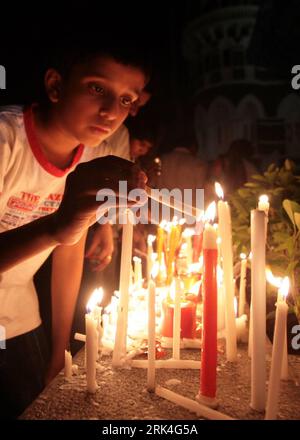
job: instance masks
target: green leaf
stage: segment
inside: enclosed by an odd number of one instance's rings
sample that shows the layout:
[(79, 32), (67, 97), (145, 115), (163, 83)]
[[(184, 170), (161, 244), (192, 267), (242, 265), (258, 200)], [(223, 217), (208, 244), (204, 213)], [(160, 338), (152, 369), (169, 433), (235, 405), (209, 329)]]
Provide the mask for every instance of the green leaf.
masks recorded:
[(299, 212), (295, 212), (294, 214), (294, 218), (296, 226), (297, 226), (298, 230), (300, 230), (300, 214)]
[(293, 206), (292, 204), (293, 202), (291, 200), (285, 199), (282, 204), (292, 223), (295, 225), (294, 214)]
[(260, 187), (262, 186), (257, 183), (252, 182), (248, 182), (244, 184), (245, 187), (250, 188), (262, 188)]
[(266, 182), (266, 178), (264, 176), (255, 174), (256, 175), (252, 175), (251, 178), (254, 180), (261, 181), (259, 182), (264, 182), (264, 183)]

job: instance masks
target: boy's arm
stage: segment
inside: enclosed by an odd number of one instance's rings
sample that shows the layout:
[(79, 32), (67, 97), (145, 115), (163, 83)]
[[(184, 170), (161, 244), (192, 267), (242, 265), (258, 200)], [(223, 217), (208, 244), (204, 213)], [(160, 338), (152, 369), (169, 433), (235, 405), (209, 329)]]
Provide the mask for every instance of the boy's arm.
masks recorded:
[(138, 187), (143, 187), (145, 180), (145, 175), (139, 172), (138, 168), (131, 162), (112, 156), (107, 156), (77, 166), (76, 170), (69, 174), (63, 199), (59, 209), (55, 213), (39, 219), (20, 227), (0, 234), (0, 273), (5, 271), (29, 258), (50, 247), (54, 247), (58, 245), (72, 245), (78, 242), (89, 226), (96, 222), (96, 212), (100, 205), (96, 199), (96, 195), (99, 189), (108, 187), (118, 192), (119, 180), (128, 180), (128, 190)]
[(58, 244), (59, 244), (53, 232), (53, 215), (49, 215), (27, 224), (21, 227), (4, 232), (0, 234), (0, 273), (8, 270), (15, 265), (22, 262), (38, 253)]
[(68, 346), (70, 338), (70, 334), (75, 306), (81, 282), (86, 234), (75, 245), (67, 246), (59, 246), (54, 250), (52, 260), (52, 278), (51, 282), (52, 308), (52, 355), (46, 379), (48, 383), (54, 378), (63, 367), (64, 363), (64, 351)]

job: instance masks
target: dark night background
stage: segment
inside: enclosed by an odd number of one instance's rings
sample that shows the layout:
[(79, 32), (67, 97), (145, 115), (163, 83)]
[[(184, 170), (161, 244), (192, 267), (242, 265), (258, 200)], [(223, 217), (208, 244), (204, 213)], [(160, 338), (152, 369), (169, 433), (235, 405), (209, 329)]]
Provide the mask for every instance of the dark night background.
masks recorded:
[[(42, 60), (50, 47), (71, 29), (87, 29), (91, 26), (107, 29), (107, 38), (134, 30), (136, 37), (135, 44), (140, 47), (150, 47), (154, 58), (155, 73), (152, 87), (153, 97), (143, 111), (154, 120), (158, 128), (157, 145), (161, 152), (176, 141), (176, 137), (192, 131), (196, 133), (200, 155), (213, 159), (227, 150), (236, 133), (226, 134), (226, 129), (209, 112), (214, 100), (219, 96), (226, 97), (236, 108), (245, 95), (255, 95), (265, 108), (265, 115), (252, 115), (251, 122), (255, 135), (248, 134), (248, 127), (238, 128), (239, 138), (243, 132), (255, 146), (256, 153), (270, 153), (273, 147), (278, 149), (281, 155), (285, 154), (286, 124), (280, 125), (275, 110), (284, 95), (294, 93), (298, 99), (298, 92), (291, 89), (291, 66), (300, 63), (299, 42), (300, 5), (298, 1), (220, 0), (186, 0), (178, 3), (166, 1), (118, 2), (111, 4), (101, 1), (94, 4), (86, 1), (76, 5), (65, 2), (56, 3), (50, 2), (37, 3), (30, 10), (28, 3), (15, 4), (7, 9), (2, 7), (0, 34), (0, 64), (6, 68), (6, 90), (0, 90), (0, 103), (22, 103), (30, 100), (41, 76)], [(241, 69), (236, 68), (242, 55), (242, 65), (260, 66), (259, 82), (255, 76), (241, 85)], [(220, 73), (225, 64), (220, 65), (220, 55), (231, 71), (238, 84), (228, 85)], [(231, 49), (220, 49), (226, 36), (226, 42), (230, 38), (236, 46), (233, 53), (229, 53)], [(244, 55), (238, 49), (244, 35), (251, 33)], [(256, 21), (250, 28), (239, 26), (247, 16), (251, 22), (253, 15)], [(295, 129), (297, 138), (288, 149), (289, 154), (294, 151), (300, 131), (298, 125)], [(211, 131), (219, 134), (218, 140), (208, 138), (213, 135), (207, 131), (205, 126), (211, 126)], [(276, 123), (272, 129), (263, 122), (273, 118)], [(227, 113), (226, 109), (220, 107), (219, 113)], [(226, 26), (231, 21), (235, 21), (234, 27)], [(229, 127), (228, 118), (223, 120)], [(235, 114), (232, 119), (237, 119)]]

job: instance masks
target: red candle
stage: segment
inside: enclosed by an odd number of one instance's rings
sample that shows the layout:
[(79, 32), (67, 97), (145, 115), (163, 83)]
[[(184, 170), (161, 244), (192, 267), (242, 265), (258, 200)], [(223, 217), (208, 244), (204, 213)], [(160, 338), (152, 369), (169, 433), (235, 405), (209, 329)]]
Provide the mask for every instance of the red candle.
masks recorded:
[(214, 399), (216, 395), (216, 378), (217, 356), (217, 242), (216, 244), (217, 237), (216, 232), (212, 226), (207, 224), (204, 231), (203, 246), (203, 331), (200, 380), (201, 378), (200, 392), (199, 399), (203, 398)]
[[(195, 338), (196, 334), (196, 303), (193, 301), (183, 301), (181, 304), (181, 338), (187, 338), (191, 339)], [(173, 338), (173, 325), (174, 307), (174, 303), (164, 300), (162, 303), (162, 314), (161, 335), (164, 337)]]

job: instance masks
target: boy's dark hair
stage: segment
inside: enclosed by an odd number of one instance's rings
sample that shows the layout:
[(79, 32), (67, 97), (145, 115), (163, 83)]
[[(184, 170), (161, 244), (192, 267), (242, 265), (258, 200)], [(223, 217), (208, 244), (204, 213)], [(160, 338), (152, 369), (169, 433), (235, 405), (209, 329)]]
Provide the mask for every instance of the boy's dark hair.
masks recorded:
[[(41, 78), (43, 78), (47, 69), (54, 68), (66, 79), (71, 73), (74, 66), (87, 62), (98, 56), (109, 56), (121, 64), (135, 67), (141, 70), (145, 75), (147, 83), (149, 81), (152, 71), (152, 53), (151, 55), (149, 36), (135, 28), (135, 29), (124, 30), (124, 20), (121, 26), (120, 17), (113, 20), (106, 24), (99, 24), (99, 18), (90, 19), (86, 22), (82, 21), (80, 28), (72, 23), (60, 27), (54, 39), (52, 34), (45, 37), (45, 43), (43, 50), (41, 66)], [(45, 94), (42, 82), (40, 82), (39, 92), (37, 98), (40, 102), (45, 101)]]

